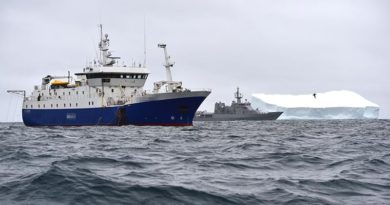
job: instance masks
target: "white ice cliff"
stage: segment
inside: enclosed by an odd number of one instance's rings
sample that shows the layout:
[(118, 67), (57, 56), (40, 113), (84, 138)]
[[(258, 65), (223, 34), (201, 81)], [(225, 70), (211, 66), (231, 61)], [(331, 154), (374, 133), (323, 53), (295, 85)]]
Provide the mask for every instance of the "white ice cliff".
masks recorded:
[(374, 119), (378, 118), (379, 112), (379, 106), (376, 104), (369, 101), (353, 91), (340, 90), (342, 91), (333, 91), (321, 93), (303, 95), (290, 95), (268, 94), (252, 94), (252, 106), (262, 111), (281, 111), (285, 112), (278, 119)]

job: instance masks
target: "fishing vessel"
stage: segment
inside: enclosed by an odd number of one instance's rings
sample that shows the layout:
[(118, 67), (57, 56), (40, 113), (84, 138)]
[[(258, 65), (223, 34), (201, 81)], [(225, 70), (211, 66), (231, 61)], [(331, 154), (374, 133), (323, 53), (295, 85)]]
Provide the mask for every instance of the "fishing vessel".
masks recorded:
[(26, 96), (25, 91), (11, 91), (9, 92), (23, 93), (24, 97), (22, 112), (23, 123), (28, 126), (72, 126), (95, 125), (150, 125), (173, 126), (188, 126), (192, 125), (195, 112), (211, 91), (206, 89), (202, 90), (190, 90), (183, 87), (181, 81), (172, 81), (171, 69), (174, 65), (167, 53), (166, 44), (159, 44), (158, 47), (163, 49), (165, 58), (166, 80), (155, 82), (153, 91), (147, 92), (143, 87), (150, 73), (145, 65), (138, 64), (126, 65), (117, 63), (120, 57), (114, 57), (109, 49), (110, 41), (107, 34), (103, 35), (103, 28), (100, 24), (99, 59), (92, 62), (79, 73), (75, 73), (75, 77), (71, 76), (69, 71), (67, 76), (59, 76), (47, 75), (42, 78), (41, 86), (35, 86), (30, 96)]
[(284, 112), (262, 112), (257, 109), (253, 109), (251, 106), (251, 103), (245, 100), (245, 102), (242, 102), (243, 95), (240, 92), (238, 87), (234, 95), (237, 100), (232, 102), (231, 106), (224, 105), (226, 103), (219, 102), (215, 103), (214, 113), (208, 113), (204, 111), (202, 112), (197, 112), (194, 121), (224, 121), (247, 120), (275, 120)]

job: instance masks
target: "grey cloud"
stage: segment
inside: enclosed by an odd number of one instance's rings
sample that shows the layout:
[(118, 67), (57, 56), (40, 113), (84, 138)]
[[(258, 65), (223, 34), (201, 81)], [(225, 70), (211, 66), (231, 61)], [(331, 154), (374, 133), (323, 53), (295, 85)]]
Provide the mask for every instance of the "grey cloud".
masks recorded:
[(146, 88), (151, 89), (152, 82), (164, 78), (162, 51), (155, 46), (160, 42), (168, 43), (168, 50), (177, 64), (173, 69), (173, 77), (184, 82), (187, 87), (204, 87), (214, 89), (212, 94), (204, 103), (200, 109), (212, 109), (214, 101), (231, 102), (235, 87), (239, 85), (248, 99), (251, 93), (257, 92), (274, 93), (306, 93), (345, 89), (353, 90), (381, 106), (381, 118), (390, 118), (390, 86), (388, 82), (390, 62), (390, 23), (390, 3), (386, 1), (317, 1), (307, 0), (285, 1), (181, 1), (177, 0), (161, 1), (17, 1), (0, 2), (0, 51), (1, 73), (6, 77), (0, 84), (2, 100), (0, 113), (4, 113), (10, 98), (4, 91), (12, 88), (32, 90), (34, 84), (39, 84), (42, 76), (49, 74), (64, 74), (69, 70), (73, 72), (81, 71), (87, 60), (92, 60), (95, 55), (97, 40), (97, 24), (102, 22), (106, 32), (111, 36), (113, 53), (129, 63), (133, 60), (139, 62), (143, 61), (143, 20), (146, 15), (148, 66), (152, 72)]

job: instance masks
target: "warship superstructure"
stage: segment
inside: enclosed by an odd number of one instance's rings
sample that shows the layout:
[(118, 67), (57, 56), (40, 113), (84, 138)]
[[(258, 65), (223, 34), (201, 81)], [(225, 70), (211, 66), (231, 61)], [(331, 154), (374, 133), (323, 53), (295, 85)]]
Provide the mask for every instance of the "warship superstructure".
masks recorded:
[(201, 112), (197, 112), (194, 121), (224, 121), (245, 120), (275, 120), (284, 112), (262, 112), (257, 109), (253, 109), (251, 106), (251, 103), (245, 100), (245, 102), (242, 102), (243, 95), (239, 92), (239, 87), (234, 94), (236, 101), (232, 102), (231, 106), (224, 105), (226, 103), (219, 102), (215, 103), (214, 113)]
[(145, 65), (138, 64), (126, 65), (118, 63), (119, 57), (113, 57), (109, 49), (110, 41), (107, 34), (103, 35), (102, 25), (100, 25), (99, 59), (92, 62), (74, 77), (69, 74), (65, 76), (58, 76), (48, 75), (42, 78), (41, 86), (35, 86), (30, 96), (26, 97), (24, 91), (15, 91), (24, 94), (22, 114), (24, 124), (28, 126), (71, 126), (94, 125), (153, 125), (184, 126), (191, 125), (196, 111), (205, 98), (210, 94), (210, 90), (190, 90), (182, 87), (182, 81), (172, 81), (171, 68), (175, 64), (170, 61), (165, 44), (157, 45), (164, 50), (165, 64), (167, 79), (154, 83), (153, 92), (147, 92), (143, 88), (150, 72)]

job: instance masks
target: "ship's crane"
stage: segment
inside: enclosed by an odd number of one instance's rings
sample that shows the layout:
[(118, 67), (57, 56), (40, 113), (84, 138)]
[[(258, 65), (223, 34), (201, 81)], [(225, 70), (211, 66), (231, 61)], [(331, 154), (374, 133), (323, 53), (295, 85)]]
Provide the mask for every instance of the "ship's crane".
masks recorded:
[(154, 83), (154, 88), (153, 92), (156, 93), (158, 93), (161, 88), (165, 85), (166, 85), (166, 91), (169, 92), (178, 92), (182, 91), (182, 82), (172, 80), (171, 67), (173, 67), (174, 64), (175, 63), (170, 61), (170, 57), (167, 52), (166, 45), (167, 44), (158, 44), (158, 47), (164, 49), (165, 64), (164, 66), (166, 69), (166, 81), (159, 81)]
[(170, 68), (173, 67), (174, 63), (175, 62), (170, 62), (170, 57), (167, 52), (166, 45), (167, 44), (158, 44), (158, 48), (159, 47), (164, 49), (165, 62), (166, 62), (164, 66), (166, 69), (166, 75), (167, 81), (172, 81), (172, 77)]

